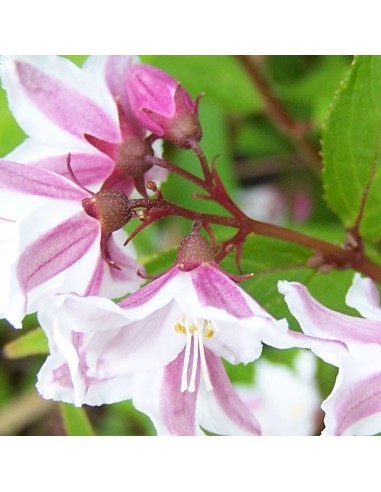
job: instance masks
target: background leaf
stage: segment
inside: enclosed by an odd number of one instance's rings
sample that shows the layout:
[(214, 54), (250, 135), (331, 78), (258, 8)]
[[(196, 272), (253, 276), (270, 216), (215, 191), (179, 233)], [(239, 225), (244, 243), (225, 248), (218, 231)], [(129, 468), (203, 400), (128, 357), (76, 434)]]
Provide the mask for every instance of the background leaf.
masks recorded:
[(365, 203), (360, 225), (360, 234), (366, 238), (375, 241), (381, 238), (381, 223), (379, 219), (381, 214), (381, 158), (379, 150), (381, 141), (381, 56), (360, 56), (355, 58), (350, 73), (338, 92), (334, 106), (328, 120), (323, 134), (324, 180), (327, 200), (347, 228), (353, 227), (357, 220), (364, 199)]
[(5, 356), (10, 359), (14, 359), (33, 355), (42, 354), (46, 354), (49, 352), (47, 339), (46, 336), (41, 328), (37, 328), (23, 335), (18, 338), (7, 343), (4, 347), (3, 351)]
[(60, 406), (61, 413), (65, 430), (66, 430), (67, 435), (74, 436), (91, 436), (95, 435), (94, 431), (84, 408), (79, 408), (72, 405), (71, 404), (61, 403)]

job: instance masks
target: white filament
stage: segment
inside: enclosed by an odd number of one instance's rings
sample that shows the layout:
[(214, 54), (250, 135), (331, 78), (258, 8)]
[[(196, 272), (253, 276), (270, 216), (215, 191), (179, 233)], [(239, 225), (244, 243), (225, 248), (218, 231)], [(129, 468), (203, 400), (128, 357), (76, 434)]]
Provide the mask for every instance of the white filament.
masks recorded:
[(183, 392), (187, 390), (188, 386), (187, 379), (187, 375), (190, 356), (191, 342), (192, 336), (189, 330), (185, 326), (186, 336), (186, 342), (184, 358), (182, 373), (181, 386), (181, 391)]
[[(199, 357), (200, 355), (201, 372), (207, 391), (209, 391), (213, 389), (209, 376), (205, 354), (203, 339), (205, 330), (201, 328), (199, 323), (192, 323), (189, 328), (188, 323), (184, 322), (183, 328), (185, 329), (179, 332), (186, 335), (186, 341), (183, 365), (181, 379), (181, 391), (183, 392), (187, 390), (190, 392), (195, 392), (197, 371), (199, 364)], [(190, 360), (190, 354), (192, 346), (192, 338), (193, 340), (193, 349), (192, 368), (189, 383), (188, 382), (188, 371)], [(209, 329), (207, 322), (203, 321), (204, 328)]]

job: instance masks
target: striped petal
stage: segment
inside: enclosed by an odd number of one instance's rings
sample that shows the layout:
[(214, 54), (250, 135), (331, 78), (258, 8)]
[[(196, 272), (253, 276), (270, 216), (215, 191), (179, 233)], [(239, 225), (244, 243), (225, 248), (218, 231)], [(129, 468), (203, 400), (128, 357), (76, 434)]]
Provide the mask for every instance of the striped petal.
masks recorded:
[(1, 62), (1, 74), (4, 88), (6, 89), (11, 110), (20, 125), (26, 133), (40, 142), (55, 146), (67, 147), (73, 145), (73, 150), (81, 148), (81, 144), (87, 145), (83, 135), (88, 133), (109, 141), (118, 141), (120, 137), (117, 121), (116, 109), (111, 97), (106, 98), (87, 74), (68, 60), (61, 57), (51, 56), (3, 56)]
[(381, 346), (371, 344), (367, 346), (358, 346), (352, 351), (351, 356), (343, 361), (338, 374), (335, 386), (331, 394), (323, 404), (322, 408), (326, 414), (324, 435), (369, 435), (381, 433)]
[(138, 374), (135, 377), (133, 383), (133, 402), (137, 409), (148, 415), (152, 421), (159, 435), (192, 436), (201, 434), (196, 419), (196, 411), (197, 393), (199, 382), (199, 376), (196, 382), (196, 390), (192, 393), (187, 391), (181, 392), (181, 375), (184, 358), (184, 351), (182, 351), (175, 360), (161, 370), (154, 373), (150, 372)]
[(304, 333), (317, 337), (330, 340), (335, 340), (343, 342), (348, 346), (354, 343), (366, 344), (367, 343), (376, 343), (381, 344), (381, 326), (379, 322), (371, 320), (359, 318), (339, 313), (327, 308), (315, 300), (309, 293), (305, 286), (296, 282), (281, 281), (278, 285), (279, 292), (285, 295), (285, 300), (290, 311), (300, 324)]
[(210, 350), (206, 350), (206, 358), (208, 370), (213, 389), (208, 391), (200, 384), (197, 406), (197, 413), (199, 425), (209, 431), (221, 435), (261, 435), (261, 430), (260, 425), (253, 414), (240, 398), (230, 382), (221, 360), (213, 354)]
[[(347, 293), (346, 300), (347, 305), (355, 309), (366, 319), (381, 321), (381, 311), (379, 299), (379, 294), (376, 286), (370, 278), (362, 278), (360, 274), (356, 273), (354, 277), (352, 285)], [(381, 322), (379, 325), (379, 330), (381, 333)]]

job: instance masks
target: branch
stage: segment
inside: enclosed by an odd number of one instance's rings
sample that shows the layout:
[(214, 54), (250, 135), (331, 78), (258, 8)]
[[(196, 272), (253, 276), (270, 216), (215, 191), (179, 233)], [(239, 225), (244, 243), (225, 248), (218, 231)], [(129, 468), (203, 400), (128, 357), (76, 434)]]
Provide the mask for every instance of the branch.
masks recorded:
[[(274, 238), (303, 246), (309, 249), (314, 254), (321, 258), (320, 266), (324, 265), (338, 269), (353, 269), (360, 272), (378, 282), (381, 283), (381, 266), (375, 263), (367, 257), (355, 250), (347, 249), (305, 234), (295, 231), (273, 224), (265, 223), (242, 215), (238, 217), (232, 217), (213, 214), (208, 214), (194, 211), (163, 199), (154, 199), (155, 216), (151, 222), (169, 216), (179, 216), (193, 221), (198, 219), (205, 223), (222, 225), (239, 229), (239, 233), (235, 235), (235, 239), (232, 243), (237, 243), (236, 239), (239, 237), (243, 243), (246, 237), (251, 233)], [(143, 205), (144, 200), (140, 200), (135, 200), (135, 206), (138, 207), (140, 201)], [(132, 232), (134, 237), (144, 226), (140, 226), (137, 231)], [(221, 253), (222, 258), (225, 253)]]
[(316, 174), (320, 174), (322, 166), (318, 151), (309, 139), (307, 135), (308, 127), (305, 123), (296, 121), (286, 109), (280, 100), (276, 98), (262, 73), (255, 57), (244, 55), (238, 55), (237, 59), (247, 72), (263, 100), (268, 117), (278, 129), (283, 134), (291, 140), (304, 161), (311, 169)]

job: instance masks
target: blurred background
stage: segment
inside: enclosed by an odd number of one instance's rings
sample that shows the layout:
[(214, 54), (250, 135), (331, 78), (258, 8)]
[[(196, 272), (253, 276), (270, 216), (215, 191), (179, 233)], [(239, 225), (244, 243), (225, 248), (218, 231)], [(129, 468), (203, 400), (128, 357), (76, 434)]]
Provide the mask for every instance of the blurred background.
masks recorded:
[[(323, 126), (335, 93), (353, 61), (351, 56), (146, 56), (141, 57), (142, 61), (158, 66), (180, 81), (193, 97), (204, 92), (200, 105), (200, 117), (204, 133), (202, 146), (209, 160), (219, 154), (218, 167), (221, 176), (235, 200), (248, 215), (261, 220), (319, 233), (319, 225), (323, 223), (334, 239), (343, 231), (336, 218), (324, 203), (321, 179), (321, 159), (320, 150)], [(45, 359), (46, 345), (42, 339), (40, 353), (32, 355), (16, 344), (21, 334), (2, 321), (0, 328), (0, 435), (63, 435), (70, 432), (70, 422), (76, 408), (42, 400), (35, 391), (36, 375)], [(302, 362), (310, 367), (299, 374), (295, 354), (290, 351), (274, 352), (265, 349), (264, 360), (269, 363), (283, 363), (293, 377), (309, 378), (307, 393), (296, 394), (288, 409), (300, 420), (301, 411), (309, 412), (309, 433), (319, 433), (322, 423), (318, 407), (322, 398), (329, 392), (335, 377), (335, 369), (313, 362)], [(97, 435), (154, 435), (155, 431), (148, 418), (135, 410), (130, 401), (86, 410), (86, 415), (81, 413), (79, 419), (83, 434), (91, 433), (90, 423)], [(179, 240), (189, 229), (189, 222), (176, 218), (150, 227), (137, 237), (135, 244), (141, 261), (145, 263), (148, 273), (157, 273), (172, 262)], [(5, 92), (0, 88), (0, 156), (4, 157), (26, 138), (9, 111)], [(161, 189), (167, 198), (190, 208), (211, 212), (219, 212), (218, 205), (203, 201), (197, 203), (192, 196), (193, 186), (176, 176), (171, 176)], [(273, 396), (261, 393), (260, 375), (268, 369), (262, 367), (256, 375), (255, 364), (250, 367), (227, 367), (232, 380), (240, 387), (255, 388), (256, 401), (269, 402)], [(164, 147), (166, 158), (187, 169), (194, 169), (194, 155), (168, 146)], [(30, 333), (32, 338), (37, 322), (35, 315), (25, 319), (23, 334)], [(68, 56), (74, 63), (81, 65), (87, 56)], [(218, 237), (223, 238), (226, 231), (216, 229)], [(276, 316), (276, 307), (268, 306), (271, 313)], [(136, 224), (130, 224), (132, 230)]]

